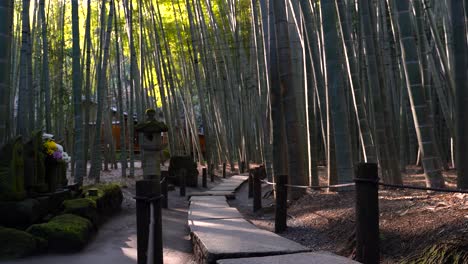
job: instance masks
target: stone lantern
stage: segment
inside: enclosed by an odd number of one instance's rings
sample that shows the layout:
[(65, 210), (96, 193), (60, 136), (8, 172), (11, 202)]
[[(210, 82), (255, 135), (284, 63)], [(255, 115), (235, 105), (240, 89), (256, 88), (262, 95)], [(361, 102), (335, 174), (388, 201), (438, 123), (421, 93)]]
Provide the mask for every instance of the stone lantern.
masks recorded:
[(162, 144), (161, 132), (168, 131), (167, 125), (155, 119), (156, 110), (152, 109), (146, 109), (146, 120), (140, 123), (136, 126), (136, 130), (139, 134), (140, 138), (140, 147), (142, 151), (143, 179), (136, 182), (137, 215), (137, 258), (139, 264), (154, 263), (163, 263), (162, 229), (161, 206), (161, 190), (160, 153), (164, 146)]
[(161, 174), (160, 169), (160, 153), (163, 148), (162, 141), (161, 132), (167, 132), (168, 128), (166, 124), (162, 122), (158, 122), (155, 118), (156, 112), (154, 109), (146, 109), (146, 120), (140, 123), (136, 126), (136, 130), (140, 135), (141, 140), (140, 143), (140, 147), (142, 151), (143, 178), (147, 180), (159, 178)]

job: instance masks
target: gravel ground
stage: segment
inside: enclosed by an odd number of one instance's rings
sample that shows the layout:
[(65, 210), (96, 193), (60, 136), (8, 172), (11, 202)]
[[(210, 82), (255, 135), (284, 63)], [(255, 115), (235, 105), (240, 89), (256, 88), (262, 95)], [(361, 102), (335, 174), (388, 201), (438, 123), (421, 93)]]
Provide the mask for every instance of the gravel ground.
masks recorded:
[[(468, 236), (468, 195), (439, 193), (428, 193), (423, 191), (409, 190), (381, 189), (379, 193), (381, 250), (382, 263), (398, 263), (403, 259), (413, 255), (432, 245), (458, 237)], [(314, 250), (330, 251), (348, 257), (353, 257), (354, 241), (355, 213), (354, 209), (355, 197), (354, 191), (341, 193), (316, 191), (310, 191), (297, 201), (289, 201), (288, 216), (288, 229), (280, 235), (306, 246)], [(252, 213), (252, 199), (247, 198), (248, 186), (244, 185), (239, 191), (236, 200), (230, 201), (231, 206), (237, 207), (244, 217), (259, 227), (270, 231), (274, 231), (274, 211), (273, 200), (271, 196), (262, 200), (264, 209), (257, 213)], [(424, 186), (424, 177), (419, 168), (410, 167), (404, 177), (405, 184)], [(448, 187), (454, 187), (455, 171), (446, 171), (444, 174)], [(262, 190), (264, 194), (271, 190), (270, 186), (264, 185)], [(321, 168), (321, 181), (325, 185), (324, 168)]]

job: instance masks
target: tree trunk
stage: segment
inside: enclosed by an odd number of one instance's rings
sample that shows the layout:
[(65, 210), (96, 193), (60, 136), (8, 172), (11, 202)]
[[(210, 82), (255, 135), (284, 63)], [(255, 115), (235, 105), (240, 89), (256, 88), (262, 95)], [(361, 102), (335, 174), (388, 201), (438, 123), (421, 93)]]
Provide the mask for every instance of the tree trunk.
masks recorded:
[[(457, 33), (453, 35), (454, 67), (455, 84), (456, 92), (456, 111), (455, 111), (457, 139), (456, 146), (456, 162), (458, 175), (457, 180), (457, 187), (460, 189), (468, 189), (468, 114), (468, 94), (467, 83), (468, 53), (466, 33), (467, 34), (465, 11), (463, 7), (463, 1), (455, 0), (450, 0), (451, 16), (451, 21), (452, 31)], [(467, 8), (467, 4), (465, 0), (465, 8)]]
[(0, 23), (0, 94), (0, 119), (2, 120), (0, 123), (0, 145), (3, 145), (9, 137), (7, 133), (7, 125), (9, 122), (9, 100), (12, 87), (10, 78), (12, 69), (10, 65), (11, 61), (13, 17), (14, 0), (6, 0), (0, 2), (0, 17), (4, 18), (4, 22)]
[(73, 57), (72, 74), (74, 114), (74, 148), (74, 159), (75, 163), (74, 174), (74, 179), (75, 183), (82, 184), (83, 178), (86, 174), (86, 164), (84, 158), (83, 131), (83, 123), (81, 107), (82, 100), (81, 95), (81, 73), (80, 58), (79, 27), (78, 0), (71, 0), (72, 8), (72, 20), (73, 42), (73, 51), (72, 49)]
[(415, 127), (422, 158), (422, 164), (424, 168), (427, 187), (444, 187), (445, 183), (441, 173), (441, 169), (438, 163), (438, 159), (435, 146), (435, 139), (432, 125), (430, 121), (429, 112), (425, 98), (420, 70), (420, 66), (418, 62), (417, 51), (417, 47), (415, 42), (409, 3), (407, 0), (396, 0), (396, 6), (398, 22), (398, 27), (400, 35), (400, 42), (403, 68), (406, 75), (406, 84), (412, 110)]

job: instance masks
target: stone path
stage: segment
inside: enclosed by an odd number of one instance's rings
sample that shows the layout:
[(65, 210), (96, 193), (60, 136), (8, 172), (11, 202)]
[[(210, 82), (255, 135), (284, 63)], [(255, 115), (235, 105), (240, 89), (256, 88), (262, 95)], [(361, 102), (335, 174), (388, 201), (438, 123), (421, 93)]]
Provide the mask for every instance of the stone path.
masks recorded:
[(345, 264), (358, 263), (329, 253), (306, 253), (309, 249), (297, 243), (271, 232), (258, 228), (243, 218), (236, 208), (229, 207), (225, 195), (213, 195), (214, 192), (224, 192), (232, 196), (235, 192), (249, 177), (237, 175), (226, 179), (218, 185), (209, 191), (195, 194), (190, 199), (190, 205), (188, 213), (188, 224), (190, 231), (196, 263), (211, 264), (217, 263), (222, 264), (278, 263), (290, 263), (299, 264), (306, 263), (329, 264)]

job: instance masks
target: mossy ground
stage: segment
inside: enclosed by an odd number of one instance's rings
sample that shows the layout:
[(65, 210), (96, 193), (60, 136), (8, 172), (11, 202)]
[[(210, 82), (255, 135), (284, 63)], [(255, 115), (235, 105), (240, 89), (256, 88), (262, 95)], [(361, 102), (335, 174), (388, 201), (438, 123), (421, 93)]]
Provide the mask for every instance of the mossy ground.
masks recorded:
[(10, 228), (0, 227), (0, 260), (6, 259), (10, 259), (22, 257), (34, 254), (46, 248), (47, 244), (46, 240), (36, 237), (26, 232), (19, 230)]
[(63, 202), (63, 209), (64, 207), (63, 213), (68, 214), (74, 214), (85, 218), (89, 220), (94, 224), (98, 224), (99, 217), (98, 216), (97, 207), (96, 203), (93, 199), (87, 198), (79, 198), (77, 199), (67, 200)]
[(63, 214), (55, 217), (46, 223), (33, 225), (27, 229), (27, 232), (33, 235), (44, 239), (48, 241), (48, 248), (50, 251), (61, 252), (77, 251), (83, 248), (87, 243), (91, 236), (93, 229), (93, 225), (88, 219), (72, 214)]

